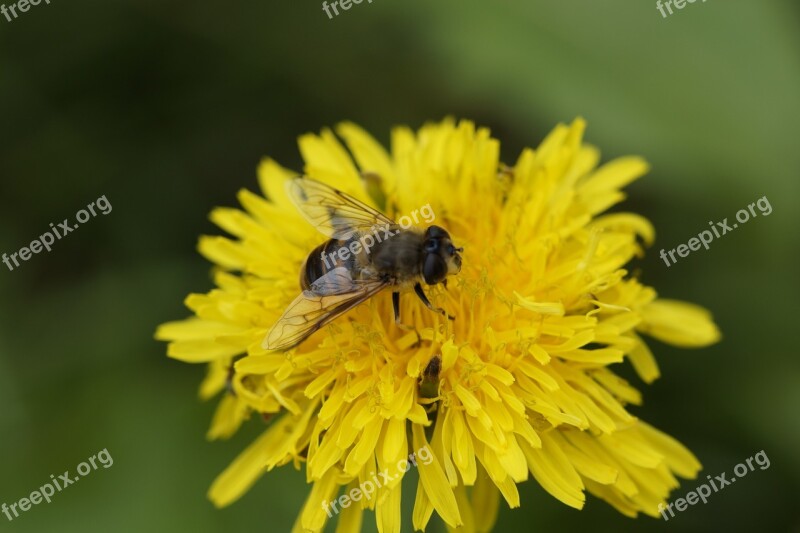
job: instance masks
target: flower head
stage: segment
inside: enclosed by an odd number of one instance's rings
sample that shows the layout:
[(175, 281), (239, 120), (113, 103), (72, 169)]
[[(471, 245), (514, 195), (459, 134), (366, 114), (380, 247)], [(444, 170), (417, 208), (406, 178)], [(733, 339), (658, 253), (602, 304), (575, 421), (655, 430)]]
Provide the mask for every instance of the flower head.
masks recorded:
[(646, 384), (660, 376), (656, 363), (641, 334), (683, 347), (700, 347), (717, 341), (720, 335), (708, 312), (691, 304), (657, 298), (656, 292), (627, 273), (625, 265), (655, 239), (651, 223), (634, 213), (602, 213), (625, 198), (621, 189), (648, 170), (639, 157), (624, 157), (598, 167), (599, 151), (583, 143), (584, 121), (556, 127), (536, 150), (526, 148), (511, 167), (500, 163), (500, 142), (469, 122), (442, 121), (414, 131), (400, 126), (392, 132), (390, 154), (355, 124), (343, 123), (336, 130), (343, 143), (329, 130), (299, 138), (305, 173), (395, 217), (430, 204), (440, 224), (464, 250), (462, 271), (447, 286), (428, 290), (432, 303), (456, 317), (452, 321), (425, 308), (415, 297), (401, 298), (401, 320), (417, 332), (395, 325), (390, 296), (386, 290), (316, 332), (303, 343), (284, 353), (261, 348), (266, 332), (300, 291), (298, 273), (308, 253), (325, 240), (298, 212), (283, 185), (296, 174), (267, 159), (258, 170), (263, 197), (244, 190), (238, 195), (244, 210), (215, 209), (210, 218), (234, 237), (201, 237), (198, 250), (218, 267), (212, 292), (190, 295), (185, 302), (195, 317), (160, 326), (156, 338), (170, 341), (168, 355), (181, 361), (210, 364), (200, 391), (204, 399), (223, 392), (208, 437), (227, 438), (254, 412), (270, 418), (269, 427), (214, 482), (208, 495), (218, 507), (234, 502), (266, 471), (288, 463), (304, 470), (311, 489), (296, 522), (295, 531), (319, 531), (337, 513), (341, 531), (359, 531), (364, 509), (374, 509), (380, 532), (400, 531), (401, 483), (417, 483), (412, 526), (424, 530), (434, 511), (450, 526), (488, 532), (494, 523), (501, 497), (511, 508), (521, 506), (517, 485), (531, 477), (562, 503), (581, 509), (587, 490), (629, 516), (658, 514), (658, 506), (678, 484), (676, 477), (694, 478), (701, 465), (679, 442), (630, 414), (625, 407), (642, 403), (639, 391), (612, 371), (612, 365), (627, 359)]

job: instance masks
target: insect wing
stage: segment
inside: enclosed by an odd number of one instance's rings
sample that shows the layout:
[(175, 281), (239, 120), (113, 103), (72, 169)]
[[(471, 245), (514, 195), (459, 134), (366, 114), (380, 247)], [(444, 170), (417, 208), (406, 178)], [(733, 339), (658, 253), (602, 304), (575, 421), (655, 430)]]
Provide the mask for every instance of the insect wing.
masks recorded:
[(397, 227), (396, 223), (378, 211), (347, 194), (315, 180), (299, 177), (288, 181), (286, 185), (288, 194), (306, 219), (319, 231), (330, 238), (342, 240), (350, 238), (356, 233), (365, 233), (383, 227)]
[(329, 272), (314, 282), (309, 289), (302, 292), (288, 307), (264, 339), (262, 347), (269, 350), (286, 350), (295, 346), (322, 327), (344, 313), (371, 297), (386, 286), (386, 282), (379, 280), (353, 280), (347, 268), (339, 267)]

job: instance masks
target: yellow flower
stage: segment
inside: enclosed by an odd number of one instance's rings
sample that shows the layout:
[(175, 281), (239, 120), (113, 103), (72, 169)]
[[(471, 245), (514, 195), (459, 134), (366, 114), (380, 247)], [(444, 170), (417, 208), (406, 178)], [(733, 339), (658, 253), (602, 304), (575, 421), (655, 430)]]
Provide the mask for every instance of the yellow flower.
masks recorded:
[(401, 532), (401, 483), (417, 483), (412, 525), (422, 531), (435, 510), (448, 526), (468, 532), (490, 531), (502, 497), (510, 508), (521, 505), (517, 485), (532, 476), (547, 492), (571, 507), (583, 508), (586, 489), (628, 516), (658, 515), (658, 506), (678, 484), (675, 476), (694, 478), (701, 465), (680, 443), (630, 414), (625, 406), (641, 404), (641, 393), (609, 368), (627, 358), (646, 384), (660, 376), (656, 362), (640, 333), (683, 347), (701, 347), (717, 341), (720, 335), (708, 312), (691, 304), (657, 298), (655, 291), (630, 277), (624, 266), (655, 238), (649, 221), (633, 213), (602, 213), (625, 198), (621, 189), (648, 170), (639, 157), (623, 157), (598, 167), (599, 150), (583, 143), (584, 121), (556, 127), (536, 150), (525, 149), (512, 167), (499, 162), (500, 142), (468, 121), (445, 121), (413, 131), (401, 126), (392, 132), (390, 154), (355, 124), (343, 123), (336, 130), (344, 145), (330, 130), (298, 140), (307, 176), (331, 185), (396, 217), (428, 204), (463, 252), (463, 269), (447, 287), (428, 290), (433, 303), (457, 317), (453, 322), (424, 308), (415, 297), (401, 299), (403, 323), (415, 326), (422, 338), (395, 325), (388, 291), (353, 309), (289, 352), (270, 352), (260, 347), (266, 333), (299, 291), (299, 268), (307, 254), (326, 238), (309, 225), (288, 198), (283, 184), (296, 174), (267, 159), (259, 167), (259, 182), (265, 198), (244, 190), (238, 194), (244, 211), (220, 207), (210, 218), (235, 238), (202, 237), (198, 250), (217, 266), (214, 291), (190, 295), (185, 302), (195, 317), (162, 325), (155, 337), (169, 341), (168, 356), (187, 362), (210, 364), (200, 395), (207, 399), (225, 390), (209, 431), (209, 438), (228, 438), (254, 411), (270, 419), (268, 428), (213, 483), (208, 496), (219, 507), (238, 499), (265, 472), (290, 462), (313, 484), (293, 531), (319, 531), (338, 513), (338, 531), (359, 531), (364, 509), (373, 509), (380, 532)]

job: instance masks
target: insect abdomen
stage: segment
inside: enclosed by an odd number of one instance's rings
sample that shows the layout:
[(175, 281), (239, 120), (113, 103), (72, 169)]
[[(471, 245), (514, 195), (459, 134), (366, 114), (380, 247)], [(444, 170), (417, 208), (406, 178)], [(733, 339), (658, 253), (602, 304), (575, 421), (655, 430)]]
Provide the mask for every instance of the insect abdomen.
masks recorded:
[(333, 269), (339, 267), (344, 267), (351, 271), (354, 263), (354, 258), (351, 253), (346, 260), (342, 260), (338, 251), (349, 245), (349, 241), (344, 241), (332, 239), (321, 244), (309, 253), (300, 271), (300, 285), (303, 290), (307, 290), (313, 282), (320, 278)]

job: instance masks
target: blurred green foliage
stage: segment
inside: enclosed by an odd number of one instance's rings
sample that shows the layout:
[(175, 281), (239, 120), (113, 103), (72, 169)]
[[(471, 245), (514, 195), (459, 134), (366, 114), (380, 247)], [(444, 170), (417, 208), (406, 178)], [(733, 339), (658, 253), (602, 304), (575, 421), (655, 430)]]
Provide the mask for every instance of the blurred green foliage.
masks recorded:
[[(256, 189), (255, 166), (265, 154), (299, 170), (296, 136), (347, 119), (360, 123), (385, 143), (392, 124), (417, 125), (449, 115), (474, 119), (502, 139), (504, 160), (511, 163), (523, 146), (534, 146), (555, 123), (583, 115), (590, 121), (586, 139), (603, 149), (604, 159), (628, 153), (641, 154), (652, 163), (652, 173), (631, 187), (624, 208), (648, 215), (659, 233), (655, 249), (632, 267), (665, 296), (693, 301), (711, 308), (723, 332), (724, 342), (706, 350), (684, 351), (653, 343), (663, 377), (647, 388), (624, 365), (619, 369), (644, 391), (645, 404), (633, 412), (684, 441), (704, 463), (704, 475), (722, 473), (763, 448), (772, 464), (667, 523), (649, 518), (626, 519), (592, 496), (581, 513), (558, 503), (532, 481), (521, 487), (522, 509), (502, 509), (497, 531), (799, 531), (800, 447), (800, 364), (789, 334), (799, 313), (797, 208), (800, 167), (800, 9), (791, 1), (694, 3), (664, 20), (651, 2), (419, 0), (365, 2), (329, 21), (318, 2), (83, 1), (39, 6), (13, 22), (0, 21), (0, 252), (11, 253), (104, 193), (114, 207), (11, 273), (0, 265), (0, 500), (13, 502), (105, 447), (115, 461), (9, 524), (0, 514), (0, 531), (288, 531), (308, 491), (303, 476), (287, 467), (266, 476), (239, 503), (218, 512), (204, 497), (211, 480), (262, 430), (256, 419), (229, 442), (209, 443), (203, 438), (214, 404), (198, 402), (195, 390), (205, 370), (169, 360), (152, 335), (156, 324), (185, 316), (184, 295), (210, 289), (209, 266), (194, 250), (198, 234), (218, 232), (206, 218), (212, 206), (234, 205), (237, 189)], [(668, 269), (656, 256), (766, 194), (774, 209)], [(409, 531), (412, 492), (404, 493), (404, 531)], [(672, 496), (681, 497), (701, 481), (686, 481)], [(373, 515), (365, 515), (365, 531), (375, 531)]]

